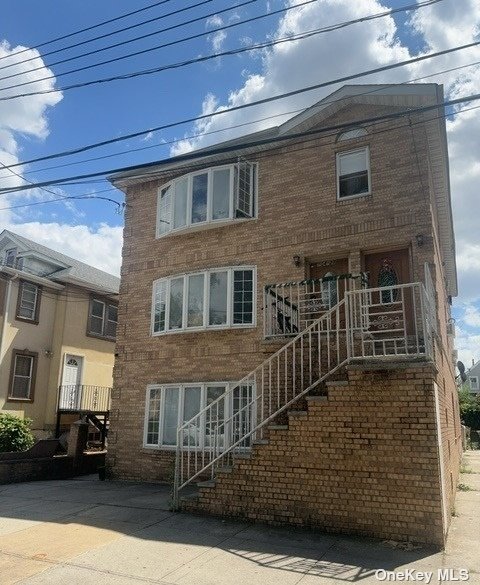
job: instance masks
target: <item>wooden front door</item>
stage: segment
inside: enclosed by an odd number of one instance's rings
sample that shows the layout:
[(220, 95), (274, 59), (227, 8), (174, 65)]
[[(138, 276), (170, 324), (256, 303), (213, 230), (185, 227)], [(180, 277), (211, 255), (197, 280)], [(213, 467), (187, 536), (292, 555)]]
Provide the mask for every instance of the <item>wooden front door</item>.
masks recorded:
[[(370, 331), (377, 334), (384, 333), (386, 338), (400, 336), (402, 330), (404, 336), (412, 334), (414, 327), (413, 302), (412, 290), (408, 288), (399, 289), (395, 288), (377, 292), (371, 295), (372, 305), (369, 310)], [(391, 287), (412, 282), (411, 275), (409, 253), (407, 249), (364, 255), (364, 266), (368, 279), (367, 288), (376, 288)]]
[(368, 287), (373, 288), (398, 284), (406, 284), (411, 282), (411, 278), (409, 254), (408, 249), (385, 252), (365, 255), (365, 271), (368, 272)]

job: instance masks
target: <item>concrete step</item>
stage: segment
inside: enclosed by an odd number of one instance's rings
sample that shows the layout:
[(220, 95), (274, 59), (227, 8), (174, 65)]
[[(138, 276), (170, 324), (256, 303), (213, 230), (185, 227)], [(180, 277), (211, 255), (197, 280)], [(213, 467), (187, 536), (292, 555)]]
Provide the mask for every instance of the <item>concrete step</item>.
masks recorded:
[(268, 428), (270, 430), (288, 430), (288, 425), (281, 425), (271, 424), (273, 425), (269, 425)]
[(267, 439), (258, 439), (253, 441), (253, 445), (267, 445), (269, 444), (269, 440)]
[(298, 418), (302, 417), (306, 417), (308, 414), (309, 413), (305, 410), (291, 410), (287, 412), (288, 416), (293, 418), (298, 417)]
[(313, 403), (322, 402), (327, 402), (328, 400), (328, 396), (307, 396), (306, 398), (307, 402), (315, 402)]
[(325, 383), (327, 387), (336, 386), (347, 386), (349, 385), (349, 381), (347, 380), (330, 380)]
[(233, 471), (233, 466), (223, 466), (225, 467), (221, 467), (216, 470), (216, 473), (232, 473)]
[(251, 458), (251, 453), (242, 453), (240, 454), (234, 454), (234, 459), (236, 459), (247, 460)]
[[(198, 488), (211, 488), (215, 487), (216, 483), (216, 480), (211, 479), (213, 480), (208, 480), (200, 482), (199, 482), (196, 484)], [(190, 496), (185, 496), (188, 497)]]

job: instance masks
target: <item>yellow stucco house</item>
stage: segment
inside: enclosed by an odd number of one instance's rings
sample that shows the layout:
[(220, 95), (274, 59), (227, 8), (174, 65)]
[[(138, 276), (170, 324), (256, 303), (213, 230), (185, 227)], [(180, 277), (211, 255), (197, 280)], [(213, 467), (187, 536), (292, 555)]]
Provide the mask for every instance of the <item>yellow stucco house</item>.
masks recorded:
[(107, 426), (114, 359), (117, 320), (118, 278), (4, 229), (0, 236), (0, 410), (33, 419), (32, 429), (38, 438), (58, 434), (67, 425), (81, 415), (85, 416), (104, 433)]

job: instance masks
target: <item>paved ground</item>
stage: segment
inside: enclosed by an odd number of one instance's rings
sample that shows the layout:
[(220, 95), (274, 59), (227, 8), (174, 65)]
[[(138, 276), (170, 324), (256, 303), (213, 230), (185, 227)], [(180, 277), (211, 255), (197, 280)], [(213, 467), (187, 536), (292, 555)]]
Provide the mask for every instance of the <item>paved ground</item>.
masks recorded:
[(437, 568), (468, 568), (470, 572), (469, 584), (480, 583), (480, 451), (468, 453), (465, 458), (467, 467), (474, 473), (462, 474), (461, 483), (474, 489), (459, 492), (446, 553), (433, 553), (425, 549), (407, 551), (387, 543), (284, 529), (275, 529), (168, 512), (168, 492), (163, 486), (114, 482), (100, 482), (93, 478), (0, 486), (0, 584), (59, 585), (138, 585), (148, 583), (191, 585), (297, 585), (320, 585), (359, 581), (364, 585), (382, 583), (374, 577), (376, 569), (435, 571), (430, 583), (437, 584)]

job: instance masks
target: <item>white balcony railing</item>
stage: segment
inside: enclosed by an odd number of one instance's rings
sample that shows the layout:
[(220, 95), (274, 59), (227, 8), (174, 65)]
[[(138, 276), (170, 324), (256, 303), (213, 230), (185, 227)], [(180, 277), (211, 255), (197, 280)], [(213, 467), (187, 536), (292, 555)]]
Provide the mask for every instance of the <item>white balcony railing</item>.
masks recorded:
[[(433, 342), (435, 327), (435, 300), (421, 282), (380, 288), (348, 290), (342, 299), (296, 335), (281, 348), (237, 383), (231, 385), (223, 395), (177, 428), (177, 448), (174, 493), (174, 502), (178, 504), (180, 490), (197, 478), (215, 477), (217, 470), (232, 465), (236, 456), (240, 456), (255, 442), (268, 436), (268, 425), (297, 401), (325, 381), (346, 364), (361, 360), (365, 361), (419, 359), (427, 360), (433, 357)], [(226, 416), (225, 401), (234, 401), (236, 396), (236, 406)], [(205, 428), (209, 429), (209, 441), (201, 440)]]
[(59, 387), (58, 406), (58, 411), (106, 412), (110, 410), (111, 391), (111, 387), (106, 387), (91, 385), (63, 385)]
[(305, 329), (312, 323), (328, 311), (344, 298), (346, 292), (360, 289), (366, 286), (367, 278), (366, 272), (358, 274), (347, 274), (300, 281), (266, 285), (264, 291), (264, 334), (266, 338), (285, 337), (293, 337)]

